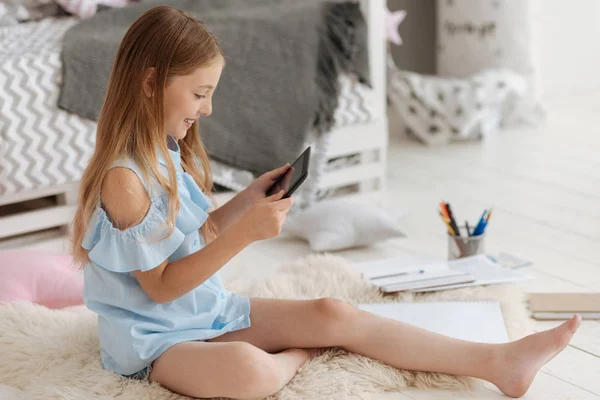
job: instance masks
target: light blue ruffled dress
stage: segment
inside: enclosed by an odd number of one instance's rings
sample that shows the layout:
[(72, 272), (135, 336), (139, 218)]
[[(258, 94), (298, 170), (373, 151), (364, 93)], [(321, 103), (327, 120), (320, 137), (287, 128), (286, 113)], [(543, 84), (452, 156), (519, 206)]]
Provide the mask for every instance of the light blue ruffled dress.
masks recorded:
[[(133, 274), (134, 270), (149, 271), (167, 259), (173, 262), (200, 250), (205, 244), (199, 229), (208, 217), (207, 211), (212, 205), (189, 174), (182, 170), (179, 149), (174, 140), (169, 140), (169, 154), (176, 168), (180, 209), (176, 218), (174, 231), (167, 237), (168, 200), (164, 191), (156, 181), (145, 182), (139, 168), (130, 160), (123, 160), (112, 165), (130, 169), (137, 174), (149, 193), (151, 200), (151, 206), (146, 216), (138, 225), (122, 231), (114, 227), (99, 202), (91, 218), (89, 226), (82, 243), (92, 261), (84, 267), (84, 301), (88, 308), (98, 314), (98, 331), (103, 365), (107, 369), (123, 375), (132, 375), (147, 368), (167, 349), (180, 342), (211, 339), (228, 332), (250, 327), (250, 304), (249, 299), (226, 290), (218, 273), (191, 291), (168, 303), (158, 305), (148, 297)], [(164, 158), (160, 158), (160, 171), (167, 176)]]

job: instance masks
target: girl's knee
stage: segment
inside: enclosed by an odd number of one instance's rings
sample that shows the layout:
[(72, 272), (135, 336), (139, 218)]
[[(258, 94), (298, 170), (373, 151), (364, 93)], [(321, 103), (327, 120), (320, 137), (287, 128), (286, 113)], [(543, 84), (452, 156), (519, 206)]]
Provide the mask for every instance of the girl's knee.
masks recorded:
[(360, 334), (355, 328), (359, 325), (360, 315), (361, 311), (353, 305), (337, 299), (331, 298), (323, 298), (316, 301), (317, 314), (320, 318), (319, 335), (322, 341), (328, 346), (339, 346), (343, 348), (356, 341)]
[(326, 318), (326, 320), (337, 323), (346, 321), (356, 315), (357, 309), (352, 305), (343, 301), (333, 298), (323, 298), (316, 300), (315, 305), (318, 314)]
[(331, 345), (343, 345), (348, 336), (348, 332), (347, 327), (353, 324), (357, 309), (352, 305), (337, 299), (328, 297), (316, 300), (314, 304), (315, 310), (315, 323), (318, 323), (321, 338), (327, 343)]
[(314, 305), (315, 309), (315, 322), (319, 327), (320, 337), (327, 346), (343, 346), (348, 339), (349, 328), (353, 323), (357, 310), (354, 306), (337, 299), (331, 298), (323, 298), (315, 301)]
[(236, 378), (234, 380), (239, 391), (237, 398), (242, 399), (253, 399), (266, 397), (278, 391), (281, 387), (281, 374), (277, 367), (276, 361), (272, 355), (250, 344), (243, 342), (235, 342), (231, 348), (234, 353), (230, 359), (237, 360), (236, 373)]

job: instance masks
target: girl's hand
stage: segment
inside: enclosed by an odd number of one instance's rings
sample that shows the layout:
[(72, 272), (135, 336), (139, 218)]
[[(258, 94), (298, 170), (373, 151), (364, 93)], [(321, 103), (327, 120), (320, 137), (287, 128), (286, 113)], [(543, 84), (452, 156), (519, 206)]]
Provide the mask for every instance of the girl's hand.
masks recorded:
[(246, 198), (249, 203), (253, 203), (259, 200), (263, 200), (266, 196), (266, 192), (273, 186), (273, 184), (291, 168), (290, 164), (286, 164), (279, 168), (270, 171), (265, 173), (252, 182), (248, 187), (244, 190)]
[(265, 240), (279, 235), (282, 226), (293, 202), (292, 198), (282, 199), (285, 191), (281, 191), (273, 195), (255, 202), (243, 215), (236, 223), (236, 228), (248, 236), (251, 241)]

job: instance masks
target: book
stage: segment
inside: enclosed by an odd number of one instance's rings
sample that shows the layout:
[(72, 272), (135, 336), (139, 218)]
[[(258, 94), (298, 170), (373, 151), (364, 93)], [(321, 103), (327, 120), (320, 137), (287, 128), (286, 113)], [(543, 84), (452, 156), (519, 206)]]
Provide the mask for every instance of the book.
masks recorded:
[(428, 302), (394, 303), (359, 304), (358, 308), (373, 314), (407, 323), (430, 331), (458, 339), (484, 343), (505, 343), (509, 341), (503, 316), (498, 302), (492, 301), (449, 301), (447, 302)]
[(576, 293), (529, 293), (529, 305), (535, 319), (569, 319), (575, 314), (579, 314), (586, 319), (600, 319), (600, 292), (586, 292)]
[(393, 292), (419, 289), (434, 286), (448, 285), (473, 281), (473, 278), (467, 273), (460, 271), (454, 271), (448, 268), (447, 263), (433, 262), (429, 259), (418, 257), (401, 257), (354, 264), (354, 267), (366, 278), (372, 283), (376, 285), (384, 292)]

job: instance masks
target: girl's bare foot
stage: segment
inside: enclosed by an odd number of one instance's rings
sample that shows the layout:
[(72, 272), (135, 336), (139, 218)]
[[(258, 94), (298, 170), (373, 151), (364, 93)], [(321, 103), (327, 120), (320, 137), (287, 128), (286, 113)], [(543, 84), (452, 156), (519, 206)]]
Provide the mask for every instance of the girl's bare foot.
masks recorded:
[(521, 397), (526, 393), (540, 369), (566, 347), (581, 323), (580, 315), (575, 315), (572, 319), (553, 329), (531, 335), (517, 341), (504, 345), (501, 355), (497, 359), (497, 364), (491, 369), (495, 372), (491, 380), (505, 395), (513, 397)]

